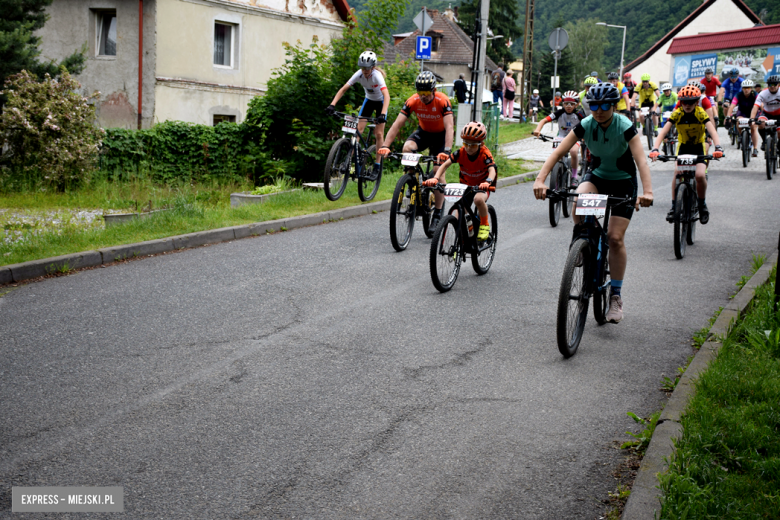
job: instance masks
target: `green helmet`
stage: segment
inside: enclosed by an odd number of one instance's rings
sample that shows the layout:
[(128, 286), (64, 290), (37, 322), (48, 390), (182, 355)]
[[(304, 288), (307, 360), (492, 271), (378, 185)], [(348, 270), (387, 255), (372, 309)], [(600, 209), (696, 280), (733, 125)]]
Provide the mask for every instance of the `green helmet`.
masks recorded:
[(585, 79), (584, 84), (587, 85), (594, 85), (599, 83), (599, 82), (596, 77), (590, 76), (589, 77)]
[(641, 79), (641, 81), (650, 81), (651, 79), (651, 77), (649, 73), (644, 73), (646, 74), (642, 74)]

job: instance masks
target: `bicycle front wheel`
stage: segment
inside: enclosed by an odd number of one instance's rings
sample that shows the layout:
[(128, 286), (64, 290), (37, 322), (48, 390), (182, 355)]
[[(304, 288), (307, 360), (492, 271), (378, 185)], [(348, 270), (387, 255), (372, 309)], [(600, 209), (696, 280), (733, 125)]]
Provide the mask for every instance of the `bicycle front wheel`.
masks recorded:
[(375, 196), (380, 185), (382, 173), (381, 165), (378, 175), (375, 180), (369, 180), (366, 176), (369, 169), (373, 170), (376, 153), (376, 145), (371, 145), (366, 151), (366, 155), (364, 155), (364, 162), (361, 168), (361, 175), (358, 181), (358, 194), (361, 201), (366, 202), (372, 200)]
[(768, 134), (766, 141), (766, 149), (765, 153), (766, 161), (766, 171), (767, 179), (771, 180), (775, 171), (776, 165), (775, 151), (776, 141), (776, 137), (772, 134), (775, 130), (770, 128)]
[(653, 150), (653, 138), (654, 140), (653, 131), (653, 123), (651, 117), (647, 116), (645, 120), (645, 133), (647, 140), (648, 150)]
[(594, 290), (593, 296), (594, 316), (598, 324), (602, 325), (606, 323), (606, 314), (608, 310), (610, 286), (611, 281), (610, 276), (608, 259), (606, 255), (600, 260), (600, 270), (598, 278), (598, 285)]
[[(432, 238), (435, 230), (430, 227), (430, 222), (435, 206), (435, 201), (434, 190), (427, 188), (423, 188), (421, 191), (421, 201), (422, 219), (423, 231), (428, 238)], [(442, 206), (442, 211), (444, 211), (444, 206)]]
[(349, 139), (342, 137), (333, 144), (326, 161), (324, 173), (324, 189), (326, 197), (332, 201), (338, 200), (343, 194), (347, 184), (352, 156), (352, 148)]
[(490, 233), (488, 239), (482, 242), (477, 241), (477, 252), (471, 255), (472, 265), (475, 271), (479, 276), (487, 273), (491, 266), (494, 258), (497, 242), (497, 216), (494, 207), (488, 204), (488, 208), (490, 225)]
[(393, 197), (391, 201), (390, 216), (390, 233), (391, 243), (394, 249), (399, 252), (406, 249), (411, 239), (415, 219), (417, 188), (416, 181), (409, 175), (405, 173), (399, 180), (394, 191)]
[[(572, 170), (567, 167), (563, 174), (562, 185), (559, 181), (559, 186), (566, 187), (570, 187), (572, 184)], [(570, 208), (568, 199), (564, 199), (561, 203), (561, 211), (564, 218), (570, 218)], [(584, 165), (580, 168), (582, 173), (581, 178), (582, 178), (586, 172)]]
[(587, 291), (587, 267), (591, 261), (590, 254), (590, 246), (587, 239), (581, 238), (572, 243), (565, 265), (560, 287), (557, 314), (557, 342), (560, 353), (566, 358), (573, 356), (576, 352), (582, 337), (588, 310), (589, 300), (589, 295)]
[(462, 240), (459, 234), (458, 221), (453, 215), (448, 215), (443, 218), (436, 230), (431, 244), (430, 255), (430, 271), (433, 284), (439, 292), (446, 292), (453, 287), (457, 279), (462, 261)]
[(689, 188), (687, 184), (682, 183), (677, 187), (674, 216), (674, 250), (676, 258), (681, 259), (685, 256), (687, 227), (688, 226), (687, 217), (685, 209), (686, 204), (686, 200), (689, 196)]
[(749, 137), (748, 132), (742, 132), (741, 141), (742, 157), (743, 167), (747, 167), (750, 160), (750, 153), (751, 155), (750, 146), (750, 141)]
[[(549, 200), (549, 220), (552, 227), (557, 227), (561, 215), (563, 202), (559, 199), (554, 201), (551, 197)], [(550, 189), (559, 189), (563, 186), (561, 184), (565, 175), (565, 166), (559, 162), (554, 165), (550, 180)]]

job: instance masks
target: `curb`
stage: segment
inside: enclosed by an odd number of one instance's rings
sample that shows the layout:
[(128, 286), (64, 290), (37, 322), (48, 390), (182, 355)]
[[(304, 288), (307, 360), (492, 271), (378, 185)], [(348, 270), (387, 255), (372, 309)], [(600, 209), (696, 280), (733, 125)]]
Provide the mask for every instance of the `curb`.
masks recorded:
[[(386, 200), (312, 214), (198, 232), (131, 244), (113, 246), (97, 250), (76, 253), (15, 264), (0, 266), (0, 286), (59, 273), (64, 273), (84, 268), (95, 267), (131, 258), (153, 255), (248, 237), (311, 226), (343, 219), (367, 215), (377, 212), (389, 210), (392, 201)], [(497, 188), (518, 184), (533, 178), (539, 173), (536, 171), (497, 180)]]
[(737, 318), (743, 314), (752, 300), (758, 287), (769, 281), (772, 267), (778, 261), (778, 251), (775, 251), (724, 308), (710, 329), (707, 340), (698, 351), (677, 384), (662, 412), (644, 458), (643, 458), (622, 516), (622, 520), (654, 520), (661, 507), (661, 495), (657, 474), (668, 470), (668, 463), (674, 451), (673, 443), (681, 438), (683, 430), (680, 422), (690, 398), (695, 392), (694, 384), (697, 377), (706, 370), (710, 362), (716, 357), (724, 339), (728, 334)]

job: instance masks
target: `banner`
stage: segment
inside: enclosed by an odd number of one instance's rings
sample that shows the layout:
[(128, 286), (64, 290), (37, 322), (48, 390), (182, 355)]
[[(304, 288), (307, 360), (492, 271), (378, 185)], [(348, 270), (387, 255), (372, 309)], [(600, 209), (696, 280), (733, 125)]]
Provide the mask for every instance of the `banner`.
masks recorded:
[(780, 74), (780, 47), (775, 48), (769, 48), (767, 51), (767, 56), (761, 65), (761, 67), (764, 73), (764, 81), (771, 75), (776, 75)]
[[(767, 49), (756, 48), (743, 50), (718, 53), (718, 63), (720, 67), (717, 71), (722, 82), (728, 77), (728, 73), (732, 68), (737, 68), (741, 77), (745, 79), (750, 79), (757, 82), (761, 82), (768, 75), (767, 72), (773, 65), (772, 60), (772, 55), (767, 53)], [(780, 51), (780, 49), (769, 49), (776, 50)]]
[(684, 56), (680, 57), (676, 57), (675, 60), (673, 82), (673, 87), (681, 87), (686, 85), (689, 76), (690, 66), (690, 56)]
[(689, 79), (700, 79), (704, 77), (707, 68), (711, 68), (715, 70), (719, 61), (718, 54), (708, 54), (704, 55), (684, 56), (675, 57), (673, 86), (680, 87), (686, 85)]

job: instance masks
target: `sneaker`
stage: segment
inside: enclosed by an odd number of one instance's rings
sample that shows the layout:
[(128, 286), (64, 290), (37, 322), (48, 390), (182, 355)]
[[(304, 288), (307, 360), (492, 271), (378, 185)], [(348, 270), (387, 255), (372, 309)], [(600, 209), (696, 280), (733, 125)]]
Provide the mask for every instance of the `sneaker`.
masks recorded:
[(478, 241), (484, 241), (488, 239), (489, 237), (490, 228), (489, 225), (480, 225), (477, 237)]
[(623, 318), (623, 306), (622, 299), (620, 295), (611, 295), (609, 301), (609, 307), (608, 311), (606, 315), (606, 320), (611, 323), (619, 323)]
[(758, 149), (754, 148), (752, 150), (752, 156), (753, 158), (757, 158), (758, 156)]
[(571, 186), (572, 188), (576, 188), (578, 187), (580, 182), (579, 177), (572, 177), (571, 182)]
[(674, 221), (674, 217), (675, 207), (673, 206), (669, 211), (666, 216), (666, 220), (669, 222), (673, 222)]
[(762, 142), (760, 147), (761, 151), (765, 151), (765, 142)]
[(434, 210), (431, 217), (429, 228), (435, 230), (438, 226), (439, 223), (441, 219), (441, 215), (442, 211), (441, 209), (437, 210), (438, 209), (434, 209)]
[(654, 133), (654, 137), (658, 137), (658, 133), (657, 129), (652, 133)]
[(699, 219), (701, 223), (703, 225), (708, 223), (709, 219), (709, 212), (706, 203), (700, 206), (698, 212), (699, 210)]
[(366, 172), (365, 177), (367, 181), (376, 181), (378, 177), (381, 170), (381, 165), (377, 164), (374, 164), (373, 168), (369, 171)]

